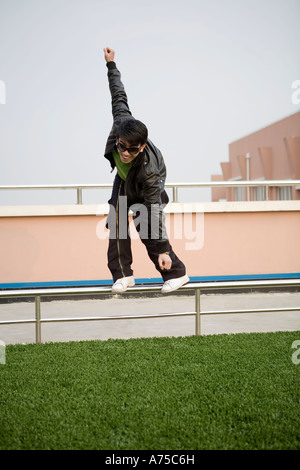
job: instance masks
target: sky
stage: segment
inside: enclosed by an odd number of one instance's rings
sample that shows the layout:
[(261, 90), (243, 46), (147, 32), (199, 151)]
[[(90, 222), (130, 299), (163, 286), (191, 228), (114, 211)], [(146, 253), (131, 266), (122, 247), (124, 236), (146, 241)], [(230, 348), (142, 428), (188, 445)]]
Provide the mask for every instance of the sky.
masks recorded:
[[(220, 162), (229, 160), (228, 147), (230, 143), (300, 110), (300, 104), (292, 100), (292, 84), (300, 78), (300, 0), (9, 0), (0, 0), (0, 94), (0, 181), (0, 185), (70, 184), (113, 183), (109, 164), (103, 157), (106, 140), (112, 125), (111, 106), (103, 48), (108, 46), (116, 50), (115, 60), (122, 76), (133, 116), (147, 124), (150, 138), (162, 152), (167, 166), (167, 182), (210, 182), (212, 174), (222, 174)], [(68, 191), (54, 192), (32, 191), (24, 193), (0, 191), (0, 204), (73, 203), (77, 195)], [(102, 203), (107, 201), (107, 192), (85, 191), (83, 201), (87, 203)], [(186, 191), (179, 193), (181, 201), (207, 197)]]

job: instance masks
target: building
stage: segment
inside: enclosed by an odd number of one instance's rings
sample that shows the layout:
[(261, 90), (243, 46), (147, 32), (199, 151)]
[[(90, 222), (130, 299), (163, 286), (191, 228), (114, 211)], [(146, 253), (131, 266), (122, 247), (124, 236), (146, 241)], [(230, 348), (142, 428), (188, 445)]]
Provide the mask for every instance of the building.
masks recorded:
[[(222, 175), (212, 175), (211, 180), (216, 181), (263, 180), (300, 180), (300, 111), (277, 122), (229, 144), (229, 162), (221, 162)], [(231, 201), (245, 201), (250, 200), (257, 201), (266, 199), (266, 187), (260, 186), (252, 188), (239, 187), (229, 188), (218, 187), (212, 188), (212, 201), (226, 200)], [(268, 193), (268, 200), (300, 200), (300, 186), (284, 186), (280, 187), (275, 185), (270, 187)]]

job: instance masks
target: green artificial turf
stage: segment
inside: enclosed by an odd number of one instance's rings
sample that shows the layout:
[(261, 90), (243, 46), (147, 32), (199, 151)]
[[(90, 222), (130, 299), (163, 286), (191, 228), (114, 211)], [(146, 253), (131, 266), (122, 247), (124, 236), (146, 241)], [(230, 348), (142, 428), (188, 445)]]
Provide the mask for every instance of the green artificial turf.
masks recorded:
[(300, 365), (292, 362), (292, 343), (300, 338), (300, 332), (279, 332), (173, 338), (156, 338), (19, 345), (6, 346), (6, 364), (0, 364), (0, 419), (0, 449), (128, 449), (182, 450), (213, 449), (300, 449), (299, 402), (299, 381)]

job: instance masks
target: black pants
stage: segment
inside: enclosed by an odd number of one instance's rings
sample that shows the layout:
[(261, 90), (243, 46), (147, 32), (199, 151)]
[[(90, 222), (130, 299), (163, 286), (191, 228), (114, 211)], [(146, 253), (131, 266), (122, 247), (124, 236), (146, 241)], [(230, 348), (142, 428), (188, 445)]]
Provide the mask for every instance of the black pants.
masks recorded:
[[(111, 198), (109, 202), (111, 209), (108, 218), (107, 226), (110, 230), (109, 244), (108, 249), (108, 266), (111, 272), (114, 282), (120, 278), (134, 275), (131, 267), (132, 261), (131, 240), (128, 231), (128, 206), (124, 207), (123, 199), (120, 205), (120, 196), (124, 196), (124, 181), (117, 175), (115, 176)], [(186, 270), (184, 265), (181, 260), (177, 257), (170, 244), (169, 251), (169, 255), (172, 261), (171, 269), (167, 270), (161, 270), (158, 263), (158, 255), (156, 242), (149, 237), (143, 237), (139, 233), (141, 241), (145, 246), (149, 257), (161, 275), (164, 281), (171, 279), (180, 277), (186, 274)], [(118, 225), (120, 211), (123, 211), (122, 217), (123, 223), (121, 237)], [(148, 233), (150, 236), (151, 230), (149, 225)], [(124, 229), (125, 219), (126, 224)]]

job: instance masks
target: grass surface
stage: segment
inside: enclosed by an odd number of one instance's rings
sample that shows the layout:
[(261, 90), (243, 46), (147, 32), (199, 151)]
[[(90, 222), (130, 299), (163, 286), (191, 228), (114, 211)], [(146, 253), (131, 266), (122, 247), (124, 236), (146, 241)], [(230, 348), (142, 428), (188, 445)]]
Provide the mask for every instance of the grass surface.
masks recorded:
[(1, 388), (0, 393), (0, 449), (136, 449), (168, 450), (227, 449), (300, 449), (299, 402), (299, 381), (300, 365), (292, 363), (292, 342), (300, 338), (300, 332), (280, 332), (173, 338), (157, 338), (20, 345), (6, 346), (6, 365), (0, 365)]

